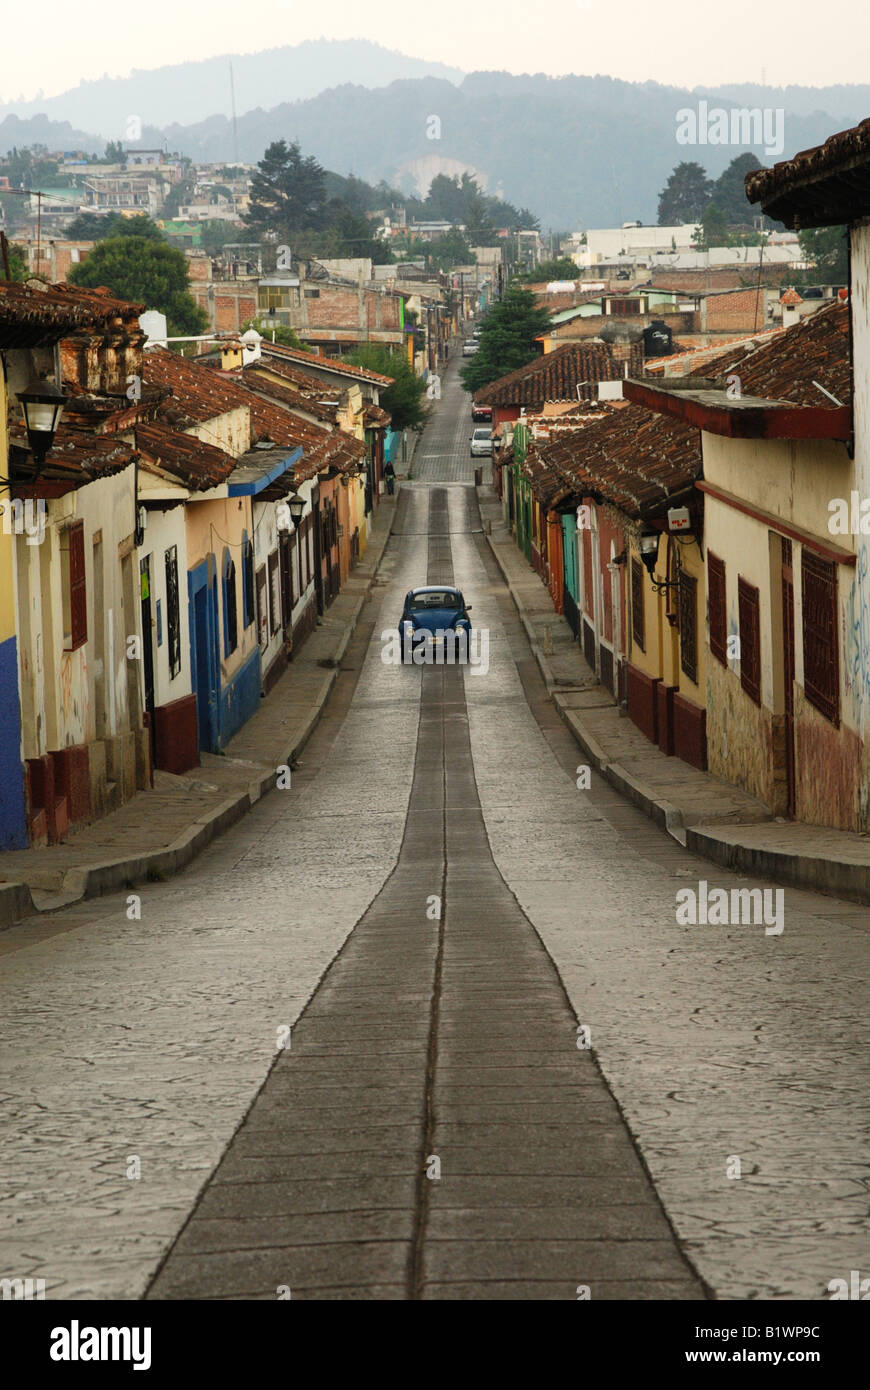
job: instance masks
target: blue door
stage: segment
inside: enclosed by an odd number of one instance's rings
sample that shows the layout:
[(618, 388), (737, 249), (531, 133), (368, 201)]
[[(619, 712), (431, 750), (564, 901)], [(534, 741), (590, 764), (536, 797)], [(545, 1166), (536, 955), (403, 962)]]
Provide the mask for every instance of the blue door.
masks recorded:
[(215, 586), (209, 583), (208, 564), (204, 563), (188, 574), (189, 595), (191, 670), (197, 705), (198, 731), (198, 744), (200, 751), (216, 752), (218, 743), (219, 666), (217, 656), (217, 615)]

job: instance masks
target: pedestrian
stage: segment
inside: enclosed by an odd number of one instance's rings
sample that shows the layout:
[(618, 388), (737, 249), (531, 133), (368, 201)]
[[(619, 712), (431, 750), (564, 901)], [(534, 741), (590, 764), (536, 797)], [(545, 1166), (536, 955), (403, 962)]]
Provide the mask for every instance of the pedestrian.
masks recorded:
[(384, 476), (386, 483), (388, 495), (393, 495), (395, 484), (395, 471), (392, 462), (387, 461), (384, 468)]

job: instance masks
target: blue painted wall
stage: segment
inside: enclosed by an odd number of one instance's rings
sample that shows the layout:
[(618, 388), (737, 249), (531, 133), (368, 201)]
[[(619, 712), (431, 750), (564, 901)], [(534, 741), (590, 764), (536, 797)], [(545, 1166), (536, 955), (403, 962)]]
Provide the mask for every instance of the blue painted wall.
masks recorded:
[(235, 733), (259, 708), (261, 691), (260, 650), (258, 645), (244, 664), (229, 682), (222, 687), (220, 695), (219, 734), (219, 744), (223, 748)]
[(17, 642), (14, 636), (0, 643), (0, 850), (22, 849), (28, 846), (24, 774), (21, 758), (21, 739), (17, 652)]

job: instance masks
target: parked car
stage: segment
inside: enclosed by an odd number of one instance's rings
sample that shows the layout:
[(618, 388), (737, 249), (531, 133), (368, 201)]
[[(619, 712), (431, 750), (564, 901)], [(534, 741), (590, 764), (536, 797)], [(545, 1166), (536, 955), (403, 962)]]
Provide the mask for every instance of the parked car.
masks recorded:
[(463, 357), (469, 357), (475, 354), (479, 349), (479, 345), (477, 341), (473, 339), (466, 339), (463, 344), (462, 353)]
[(492, 430), (489, 428), (480, 428), (475, 430), (470, 438), (470, 449), (471, 457), (484, 456), (492, 456)]
[(473, 402), (471, 413), (473, 422), (492, 422), (492, 406), (477, 404)]
[(446, 633), (464, 631), (470, 635), (471, 625), (468, 616), (472, 606), (466, 604), (462, 592), (455, 588), (441, 585), (429, 585), (413, 589), (406, 594), (399, 626), (405, 660), (409, 659), (415, 636), (426, 633), (433, 642), (443, 641)]

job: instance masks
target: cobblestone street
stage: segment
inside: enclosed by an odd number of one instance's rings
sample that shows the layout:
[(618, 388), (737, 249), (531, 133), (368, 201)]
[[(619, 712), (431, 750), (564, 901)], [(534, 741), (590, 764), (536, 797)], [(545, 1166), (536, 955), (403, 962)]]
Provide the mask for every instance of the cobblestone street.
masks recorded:
[[(516, 609), (483, 530), (469, 449), (470, 409), (453, 361), (399, 497), (392, 537), (321, 721), (304, 749), (290, 789), (272, 791), (174, 880), (141, 887), (141, 920), (127, 920), (127, 894), (110, 895), (0, 933), (0, 1091), (4, 1129), (0, 1178), (0, 1272), (45, 1278), (47, 1298), (274, 1298), (282, 1286), (299, 1299), (571, 1299), (814, 1299), (867, 1262), (870, 1180), (866, 1086), (868, 910), (798, 889), (784, 889), (784, 930), (677, 923), (674, 896), (684, 886), (748, 887), (746, 881), (694, 855), (597, 776), (577, 778), (584, 757), (550, 700)], [(488, 641), (488, 669), (386, 664), (380, 635), (397, 624), (405, 591), (428, 582), (458, 585)]]

